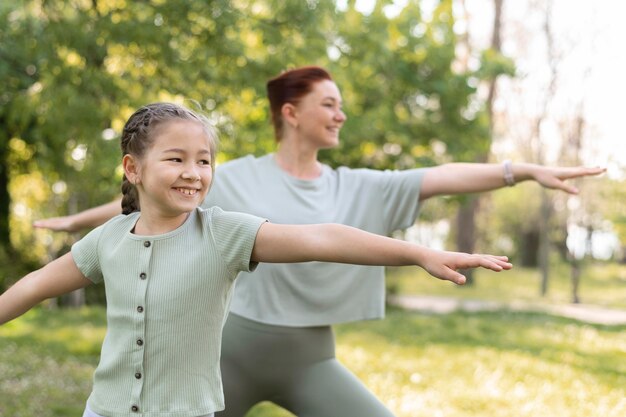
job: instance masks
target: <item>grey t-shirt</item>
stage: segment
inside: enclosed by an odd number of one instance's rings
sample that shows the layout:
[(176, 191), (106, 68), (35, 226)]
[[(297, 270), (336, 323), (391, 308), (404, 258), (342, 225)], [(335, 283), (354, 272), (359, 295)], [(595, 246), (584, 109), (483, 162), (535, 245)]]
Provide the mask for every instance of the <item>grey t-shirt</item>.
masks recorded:
[[(214, 183), (203, 205), (207, 207), (217, 205), (225, 210), (249, 213), (279, 224), (341, 223), (382, 235), (411, 226), (418, 215), (420, 186), (425, 169), (397, 171), (339, 168), (335, 170), (324, 164), (322, 176), (313, 180), (302, 180), (291, 176), (278, 167), (272, 154), (257, 158), (248, 156), (220, 165), (217, 169)], [(314, 326), (384, 317), (384, 268), (330, 263), (310, 262), (295, 264), (273, 264), (261, 263), (253, 273), (239, 273), (231, 306), (231, 312), (253, 320), (275, 325), (294, 326)]]

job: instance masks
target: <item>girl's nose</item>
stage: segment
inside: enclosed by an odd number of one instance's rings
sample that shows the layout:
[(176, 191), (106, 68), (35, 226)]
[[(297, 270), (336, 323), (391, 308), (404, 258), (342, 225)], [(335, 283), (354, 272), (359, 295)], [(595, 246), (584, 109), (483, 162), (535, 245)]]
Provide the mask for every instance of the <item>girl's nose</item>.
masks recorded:
[(182, 173), (181, 177), (186, 180), (198, 181), (200, 180), (200, 176), (195, 170), (191, 169), (187, 169)]

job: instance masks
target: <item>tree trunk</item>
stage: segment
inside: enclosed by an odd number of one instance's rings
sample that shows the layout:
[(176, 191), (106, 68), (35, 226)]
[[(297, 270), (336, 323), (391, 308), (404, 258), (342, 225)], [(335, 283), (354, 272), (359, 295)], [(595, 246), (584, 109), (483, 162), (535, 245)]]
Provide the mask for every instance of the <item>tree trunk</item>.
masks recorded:
[[(86, 302), (85, 289), (81, 288), (62, 296), (62, 305), (72, 308), (79, 308), (84, 306)], [(76, 194), (72, 194), (68, 201), (68, 214), (74, 214), (78, 212), (78, 199)], [(76, 234), (72, 237), (74, 241), (78, 239), (80, 235)]]
[(9, 251), (11, 250), (9, 222), (10, 210), (10, 197), (8, 189), (9, 183), (8, 162), (7, 164), (8, 156), (8, 146), (5, 144), (0, 151), (0, 160), (2, 161), (2, 165), (0, 165), (0, 247), (2, 247)]
[(521, 237), (520, 260), (520, 266), (532, 268), (538, 267), (539, 263), (538, 257), (539, 251), (539, 241), (540, 233), (535, 229), (528, 231), (523, 233)]
[(572, 297), (571, 302), (575, 304), (580, 303), (579, 290), (578, 292), (580, 282), (581, 270), (580, 260), (573, 259), (570, 261), (571, 271)]
[[(458, 251), (462, 252), (473, 253), (475, 250), (476, 230), (475, 223), (475, 219), (479, 204), (479, 200), (478, 196), (472, 195), (464, 204), (460, 206), (457, 215), (457, 223), (456, 244)], [(470, 268), (468, 269), (459, 270), (466, 278), (466, 285), (474, 285), (474, 269)]]
[[(544, 155), (542, 141), (541, 123), (547, 118), (549, 113), (548, 108), (554, 98), (557, 86), (559, 57), (554, 48), (555, 42), (552, 30), (552, 1), (548, 0), (546, 4), (544, 27), (543, 26), (547, 48), (547, 54), (550, 70), (550, 79), (548, 87), (541, 112), (535, 123), (534, 131), (537, 142), (537, 157), (536, 159), (539, 164), (544, 164)], [(540, 233), (539, 244), (539, 266), (541, 274), (541, 279), (540, 292), (541, 296), (545, 296), (548, 290), (549, 272), (550, 245), (549, 240), (549, 227), (552, 210), (552, 204), (545, 189), (541, 188), (541, 204), (539, 222), (539, 229)]]
[[(2, 163), (0, 166), (0, 260), (4, 261), (12, 259), (14, 256), (14, 252), (10, 240), (9, 218), (10, 214), (10, 196), (8, 190), (8, 184), (9, 180), (8, 175), (8, 164), (6, 163), (8, 154), (8, 147), (5, 142), (5, 146), (0, 146), (0, 159)], [(5, 274), (0, 275), (0, 291), (4, 291), (9, 284), (6, 275), (8, 275), (5, 270)]]
[(550, 245), (549, 238), (549, 221), (551, 214), (551, 203), (546, 191), (542, 188), (541, 193), (541, 213), (539, 223), (540, 236), (539, 237), (539, 252), (538, 257), (539, 263), (539, 267), (541, 274), (541, 296), (545, 296), (548, 292), (549, 272)]

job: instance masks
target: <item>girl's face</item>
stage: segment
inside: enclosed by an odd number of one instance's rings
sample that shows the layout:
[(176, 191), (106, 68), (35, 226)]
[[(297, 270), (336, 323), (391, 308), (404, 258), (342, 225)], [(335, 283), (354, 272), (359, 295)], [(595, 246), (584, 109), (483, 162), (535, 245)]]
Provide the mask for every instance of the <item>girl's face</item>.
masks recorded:
[(337, 146), (339, 142), (339, 132), (345, 121), (346, 117), (342, 110), (342, 99), (338, 88), (335, 83), (329, 80), (323, 80), (314, 84), (311, 92), (304, 96), (296, 106), (297, 128), (297, 132), (300, 138), (305, 140), (319, 149), (331, 148)]
[[(211, 153), (211, 139), (201, 123), (188, 120), (172, 120), (157, 126), (154, 132), (154, 141), (151, 147), (139, 161), (135, 159), (141, 208), (142, 212), (150, 211), (166, 217), (184, 216), (202, 203), (210, 187), (212, 180)], [(126, 157), (133, 157), (126, 154), (124, 165), (127, 166)]]

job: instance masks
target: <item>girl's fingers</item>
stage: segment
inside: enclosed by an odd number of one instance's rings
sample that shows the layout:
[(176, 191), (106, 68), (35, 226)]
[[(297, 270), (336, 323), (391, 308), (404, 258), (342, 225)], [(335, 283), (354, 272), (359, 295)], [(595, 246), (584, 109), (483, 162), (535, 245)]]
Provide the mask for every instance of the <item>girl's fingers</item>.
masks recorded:
[(490, 259), (495, 263), (503, 268), (507, 270), (512, 268), (512, 263), (509, 262), (508, 257), (504, 256), (494, 256), (490, 255)]
[(499, 272), (504, 269), (507, 270), (512, 268), (512, 264), (508, 260), (507, 256), (481, 255), (471, 255), (464, 264), (458, 266), (457, 269), (482, 267), (488, 269)]
[(458, 285), (464, 285), (466, 282), (466, 278), (464, 275), (457, 272), (455, 272), (455, 276), (453, 280), (450, 280), (453, 282)]
[(441, 280), (450, 281), (458, 285), (463, 285), (466, 281), (466, 277), (460, 273), (455, 270), (458, 269), (462, 269), (461, 267), (457, 268), (452, 268), (444, 264), (439, 265), (434, 265), (434, 269), (427, 269), (428, 272), (433, 276)]
[(442, 275), (439, 277), (442, 279), (450, 281), (458, 285), (464, 285), (466, 282), (466, 277), (462, 274), (454, 270), (450, 269), (446, 269)]
[(488, 259), (484, 258), (481, 261), (480, 266), (486, 269), (489, 269), (498, 272), (502, 270), (504, 266), (499, 265), (498, 263)]
[(433, 269), (427, 268), (430, 274), (442, 280), (450, 281), (458, 285), (464, 285), (466, 282), (466, 276), (456, 271), (461, 269), (476, 268), (481, 267), (498, 272), (512, 268), (512, 264), (508, 261), (508, 257), (503, 256), (480, 254), (464, 254), (456, 253), (449, 263), (444, 262), (443, 265), (433, 265)]

